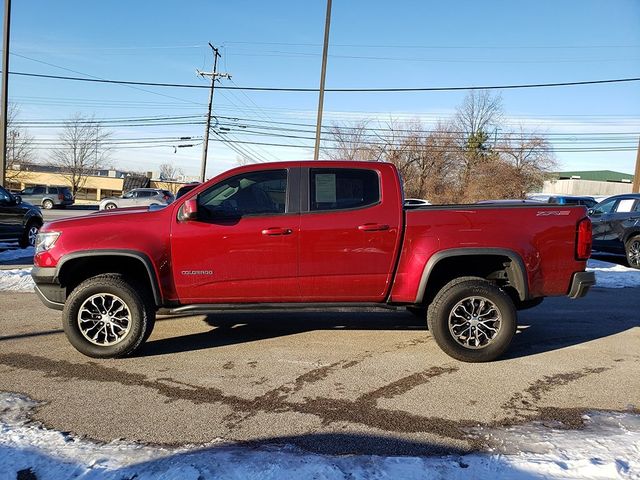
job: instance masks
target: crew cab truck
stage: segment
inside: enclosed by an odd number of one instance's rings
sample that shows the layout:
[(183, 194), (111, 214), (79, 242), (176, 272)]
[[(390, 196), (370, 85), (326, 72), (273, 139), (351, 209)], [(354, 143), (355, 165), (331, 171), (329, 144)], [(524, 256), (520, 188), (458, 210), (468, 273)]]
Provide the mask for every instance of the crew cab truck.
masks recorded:
[(168, 206), (109, 210), (84, 217), (47, 222), (38, 236), (33, 273), (37, 294), (47, 306), (62, 311), (64, 332), (75, 348), (90, 357), (123, 357), (137, 351), (152, 332), (156, 311), (185, 314), (235, 309), (250, 310), (347, 307), (407, 308), (424, 317), (438, 345), (454, 359), (471, 362), (491, 361), (508, 348), (516, 329), (516, 310), (538, 304), (544, 296), (582, 297), (595, 282), (594, 274), (584, 271), (591, 247), (591, 224), (584, 207), (536, 204), (428, 206), (404, 210), (401, 180), (393, 164), (377, 162), (321, 161), (256, 164), (236, 168), (213, 178)]

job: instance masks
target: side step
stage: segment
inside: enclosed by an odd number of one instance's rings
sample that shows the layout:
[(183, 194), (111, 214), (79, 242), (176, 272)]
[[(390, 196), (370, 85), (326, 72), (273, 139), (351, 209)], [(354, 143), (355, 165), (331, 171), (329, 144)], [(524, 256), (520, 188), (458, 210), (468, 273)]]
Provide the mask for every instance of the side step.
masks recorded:
[(188, 313), (199, 314), (220, 312), (227, 311), (273, 311), (296, 310), (302, 311), (306, 310), (321, 311), (327, 310), (344, 309), (351, 310), (358, 309), (395, 310), (404, 310), (405, 306), (398, 306), (380, 303), (354, 303), (345, 302), (341, 303), (271, 303), (207, 304), (195, 304), (166, 309), (166, 314), (183, 314)]

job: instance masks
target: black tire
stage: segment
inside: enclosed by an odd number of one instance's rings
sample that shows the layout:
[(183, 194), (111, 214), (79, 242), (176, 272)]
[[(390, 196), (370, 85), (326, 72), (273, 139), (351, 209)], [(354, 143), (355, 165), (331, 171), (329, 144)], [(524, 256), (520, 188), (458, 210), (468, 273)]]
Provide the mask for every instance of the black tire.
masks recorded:
[(22, 235), (19, 240), (19, 244), (20, 248), (26, 248), (31, 246), (35, 246), (35, 236), (38, 232), (41, 227), (35, 220), (28, 222)]
[[(94, 358), (117, 358), (130, 355), (137, 351), (151, 334), (155, 321), (155, 309), (145, 288), (127, 281), (120, 274), (103, 274), (87, 279), (76, 287), (68, 297), (63, 310), (63, 329), (71, 344), (81, 353)], [(119, 332), (127, 327), (127, 331), (118, 339), (109, 335), (106, 325), (98, 322), (101, 313), (110, 313), (121, 309), (121, 303), (125, 308), (121, 318), (126, 317), (127, 322), (115, 319), (120, 324), (111, 326), (111, 332)], [(105, 311), (97, 311), (90, 320), (85, 320), (85, 326), (81, 330), (79, 313), (84, 305), (83, 315), (86, 319), (92, 308), (96, 306), (106, 306)], [(92, 336), (97, 333), (94, 339), (98, 344), (89, 340), (88, 336)], [(106, 320), (111, 323), (112, 317)], [(118, 298), (109, 303), (110, 299)], [(90, 302), (93, 297), (95, 303)]]
[(640, 269), (640, 235), (637, 235), (627, 240), (625, 246), (625, 250), (627, 262), (629, 266), (633, 268)]
[[(438, 293), (429, 308), (427, 317), (429, 330), (442, 350), (455, 359), (466, 362), (486, 362), (494, 360), (506, 351), (516, 331), (517, 317), (515, 306), (509, 295), (487, 280), (477, 277), (463, 277), (447, 283)], [(472, 326), (472, 321), (478, 321), (478, 314), (482, 318), (491, 311), (495, 313), (485, 322), (492, 322), (490, 327), (486, 327), (483, 322), (483, 329)], [(460, 305), (469, 307), (468, 301), (474, 306), (470, 314), (476, 315), (475, 319), (463, 319), (454, 313), (465, 312)], [(480, 332), (483, 336), (474, 333), (475, 345), (471, 345), (471, 335), (467, 335), (466, 346), (453, 335), (458, 328), (458, 339), (464, 338), (463, 332)], [(480, 304), (481, 298), (491, 305), (490, 310), (483, 310)], [(492, 334), (488, 328), (493, 328), (498, 331)], [(491, 339), (487, 336), (487, 332), (493, 335)], [(450, 315), (453, 325), (450, 329)], [(500, 320), (492, 321), (492, 317)], [(476, 341), (482, 342), (479, 346)]]
[(427, 313), (427, 308), (422, 306), (408, 306), (407, 305), (406, 310), (415, 316), (424, 319), (426, 319)]
[(43, 208), (48, 210), (53, 208), (54, 206), (54, 205), (53, 201), (49, 199), (45, 199), (42, 203), (42, 208)]

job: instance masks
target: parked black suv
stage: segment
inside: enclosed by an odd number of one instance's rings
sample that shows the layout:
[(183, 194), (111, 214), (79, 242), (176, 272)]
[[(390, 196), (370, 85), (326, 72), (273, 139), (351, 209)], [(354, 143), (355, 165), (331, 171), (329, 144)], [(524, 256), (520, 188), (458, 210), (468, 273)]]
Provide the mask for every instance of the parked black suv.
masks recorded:
[(591, 218), (593, 227), (593, 248), (600, 251), (626, 254), (628, 265), (640, 269), (640, 194), (624, 194), (607, 198), (588, 211)]
[(22, 201), (21, 197), (13, 195), (0, 186), (0, 241), (17, 241), (22, 248), (35, 245), (36, 236), (43, 223), (43, 218), (40, 210), (38, 207)]

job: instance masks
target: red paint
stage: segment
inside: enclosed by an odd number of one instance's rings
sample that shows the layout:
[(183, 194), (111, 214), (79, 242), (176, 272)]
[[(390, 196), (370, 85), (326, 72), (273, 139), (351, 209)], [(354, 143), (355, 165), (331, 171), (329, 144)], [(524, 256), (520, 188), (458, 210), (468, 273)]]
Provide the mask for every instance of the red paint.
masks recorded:
[[(566, 295), (573, 273), (584, 270), (590, 243), (590, 232), (583, 207), (538, 206), (510, 208), (506, 206), (462, 206), (403, 211), (399, 178), (394, 165), (374, 162), (280, 162), (243, 166), (224, 173), (193, 190), (169, 206), (155, 211), (139, 208), (106, 211), (84, 217), (56, 221), (46, 224), (41, 231), (62, 231), (56, 245), (49, 251), (35, 255), (35, 265), (43, 267), (54, 267), (64, 255), (75, 252), (120, 249), (144, 253), (151, 261), (165, 300), (182, 303), (312, 302), (355, 301), (410, 303), (414, 301), (425, 266), (435, 253), (458, 248), (495, 248), (508, 249), (521, 257), (526, 267), (528, 286), (532, 296)], [(198, 206), (191, 200), (214, 184), (237, 174), (268, 169), (295, 169), (300, 167), (366, 169), (375, 170), (380, 178), (381, 202), (368, 207), (350, 210), (247, 216), (235, 221), (208, 223), (177, 218), (184, 204), (189, 212)]]

